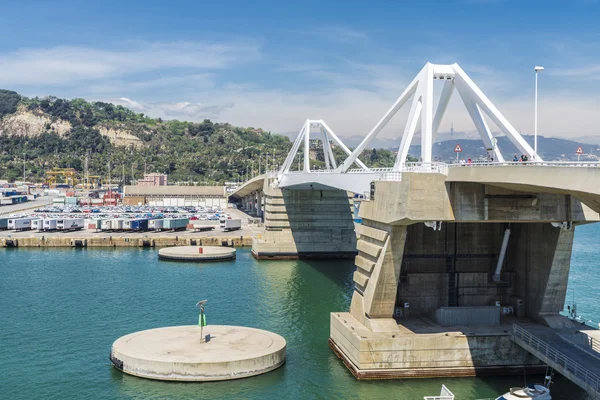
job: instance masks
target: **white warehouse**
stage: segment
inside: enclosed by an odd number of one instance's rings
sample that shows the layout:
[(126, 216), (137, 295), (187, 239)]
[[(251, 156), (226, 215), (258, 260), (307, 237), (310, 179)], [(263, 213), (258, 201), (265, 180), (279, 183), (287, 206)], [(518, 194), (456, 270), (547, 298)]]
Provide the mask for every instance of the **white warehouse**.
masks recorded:
[(124, 186), (124, 202), (131, 205), (146, 204), (152, 206), (194, 206), (217, 207), (225, 208), (227, 205), (227, 195), (223, 186)]

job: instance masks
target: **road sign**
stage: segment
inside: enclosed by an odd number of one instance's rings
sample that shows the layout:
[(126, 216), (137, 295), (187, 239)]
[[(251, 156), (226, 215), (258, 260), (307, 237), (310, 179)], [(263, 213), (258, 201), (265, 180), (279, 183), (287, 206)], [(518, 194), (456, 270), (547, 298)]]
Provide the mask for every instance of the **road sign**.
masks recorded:
[(583, 147), (579, 146), (576, 151), (576, 154), (580, 155), (584, 153), (582, 148)]
[(460, 144), (457, 144), (454, 149), (454, 153), (455, 152), (457, 153), (462, 152), (462, 148), (461, 148)]

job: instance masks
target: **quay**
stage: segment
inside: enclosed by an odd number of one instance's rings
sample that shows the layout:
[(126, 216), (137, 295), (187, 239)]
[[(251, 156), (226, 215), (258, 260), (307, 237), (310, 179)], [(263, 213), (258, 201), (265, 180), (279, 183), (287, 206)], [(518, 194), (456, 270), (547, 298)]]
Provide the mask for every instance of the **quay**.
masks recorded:
[(134, 236), (116, 235), (89, 236), (69, 235), (59, 237), (42, 235), (38, 236), (21, 237), (0, 237), (0, 247), (19, 248), (83, 247), (158, 247), (181, 246), (215, 246), (238, 247), (250, 247), (252, 244), (252, 236), (246, 236), (235, 235), (211, 236), (189, 235), (177, 235), (173, 234), (172, 236), (148, 236), (138, 235)]

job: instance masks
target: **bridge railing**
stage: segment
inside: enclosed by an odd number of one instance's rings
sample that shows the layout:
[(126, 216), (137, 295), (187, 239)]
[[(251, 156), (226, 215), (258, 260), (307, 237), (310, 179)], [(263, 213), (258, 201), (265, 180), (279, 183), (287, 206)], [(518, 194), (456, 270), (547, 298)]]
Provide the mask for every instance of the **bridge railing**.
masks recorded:
[(588, 162), (566, 161), (543, 161), (537, 162), (533, 161), (517, 162), (509, 161), (511, 162), (471, 161), (473, 162), (463, 164), (457, 163), (447, 164), (448, 167), (466, 167), (471, 166), (486, 167), (513, 166), (524, 167), (537, 167), (541, 166), (556, 167), (575, 167), (600, 168), (600, 162)]
[(551, 362), (556, 364), (549, 366), (562, 368), (565, 370), (560, 372), (567, 372), (579, 379), (586, 385), (597, 392), (600, 391), (600, 377), (592, 373), (582, 365), (554, 348), (544, 341), (534, 335), (530, 332), (514, 323), (513, 326), (513, 340), (519, 340), (542, 354), (546, 359), (541, 360), (548, 365)]
[(416, 162), (412, 163), (405, 163), (398, 172), (390, 168), (385, 169), (381, 168), (376, 171), (376, 176), (374, 180), (387, 181), (402, 181), (402, 174), (406, 172), (427, 173), (438, 173), (448, 175), (448, 165), (443, 163), (433, 162), (435, 163), (425, 163)]

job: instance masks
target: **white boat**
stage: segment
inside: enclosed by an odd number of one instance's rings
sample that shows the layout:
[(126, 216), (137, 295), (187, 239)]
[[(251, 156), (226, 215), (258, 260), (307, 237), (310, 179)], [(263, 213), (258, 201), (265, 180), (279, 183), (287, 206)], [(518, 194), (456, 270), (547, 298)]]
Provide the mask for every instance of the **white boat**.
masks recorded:
[(550, 389), (547, 387), (540, 384), (531, 384), (526, 387), (516, 388), (511, 388), (509, 392), (497, 398), (496, 400), (525, 400), (529, 399), (542, 400), (551, 400)]

